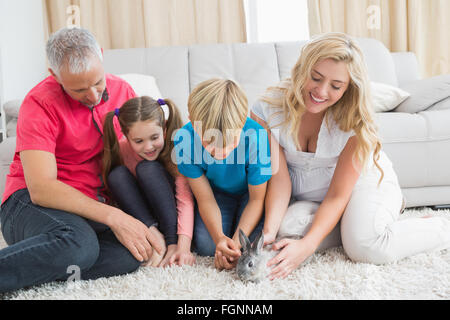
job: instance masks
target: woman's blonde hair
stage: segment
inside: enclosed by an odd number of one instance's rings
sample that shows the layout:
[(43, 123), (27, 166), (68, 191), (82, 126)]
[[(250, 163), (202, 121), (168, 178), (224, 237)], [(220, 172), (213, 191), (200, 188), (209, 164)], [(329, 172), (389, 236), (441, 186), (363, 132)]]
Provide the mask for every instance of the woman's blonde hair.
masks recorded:
[(313, 38), (302, 48), (300, 56), (291, 73), (291, 77), (283, 82), (280, 86), (269, 88), (267, 94), (261, 99), (281, 110), (275, 114), (284, 114), (286, 120), (280, 125), (287, 125), (298, 149), (301, 149), (298, 138), (298, 134), (302, 116), (305, 111), (305, 104), (302, 93), (304, 87), (311, 77), (313, 67), (319, 62), (326, 59), (331, 59), (337, 62), (342, 62), (346, 63), (350, 77), (350, 82), (346, 91), (338, 102), (326, 110), (325, 120), (330, 114), (343, 132), (354, 131), (358, 142), (355, 154), (356, 158), (365, 170), (372, 152), (374, 163), (381, 172), (380, 183), (384, 174), (378, 163), (381, 144), (377, 134), (377, 129), (373, 119), (372, 107), (368, 74), (362, 51), (356, 43), (348, 36), (342, 33), (326, 33)]
[(222, 137), (222, 141), (216, 141), (210, 140), (209, 143), (214, 143), (221, 147), (225, 147), (232, 143), (235, 136), (236, 131), (242, 129), (246, 121), (248, 114), (248, 102), (245, 94), (238, 84), (231, 80), (214, 78), (202, 82), (193, 89), (188, 99), (188, 109), (190, 120), (194, 126), (196, 122), (201, 124), (201, 132), (197, 132), (204, 139), (207, 135), (207, 131), (212, 129), (220, 131)]

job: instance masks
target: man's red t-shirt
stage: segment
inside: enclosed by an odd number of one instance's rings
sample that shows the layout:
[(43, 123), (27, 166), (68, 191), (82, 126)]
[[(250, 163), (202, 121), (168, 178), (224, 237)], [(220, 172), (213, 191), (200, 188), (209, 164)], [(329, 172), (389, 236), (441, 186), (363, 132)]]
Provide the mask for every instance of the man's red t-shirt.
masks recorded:
[[(71, 98), (63, 89), (61, 85), (51, 76), (47, 77), (29, 92), (21, 106), (18, 119), (16, 147), (14, 159), (10, 167), (10, 172), (6, 179), (5, 191), (3, 195), (2, 203), (6, 201), (12, 193), (20, 189), (27, 188), (19, 152), (26, 150), (40, 150), (50, 152), (55, 155), (57, 166), (57, 179), (75, 188), (89, 197), (104, 202), (103, 184), (101, 176), (101, 159), (103, 148), (103, 141), (102, 137), (104, 117), (108, 112), (121, 107), (124, 102), (136, 96), (130, 85), (123, 80), (110, 74), (106, 74), (106, 90), (100, 103), (92, 109)], [(116, 120), (115, 128), (119, 138), (122, 134)]]

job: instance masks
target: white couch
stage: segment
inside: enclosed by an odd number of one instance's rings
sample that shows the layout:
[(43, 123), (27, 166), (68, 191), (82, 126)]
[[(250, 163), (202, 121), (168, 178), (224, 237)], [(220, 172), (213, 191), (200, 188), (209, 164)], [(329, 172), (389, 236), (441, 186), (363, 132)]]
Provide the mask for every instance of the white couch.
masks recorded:
[[(415, 106), (404, 105), (393, 112), (377, 113), (376, 118), (385, 151), (394, 163), (408, 207), (440, 205), (450, 204), (450, 90), (432, 101), (436, 96), (431, 90), (446, 90), (446, 86), (439, 88), (432, 82), (420, 79), (417, 61), (414, 53), (390, 53), (382, 43), (374, 39), (358, 38), (358, 42), (364, 51), (371, 81), (417, 91), (415, 88), (428, 88), (428, 92), (419, 93), (419, 97), (409, 97), (416, 102)], [(134, 73), (150, 75), (154, 77), (163, 97), (172, 98), (183, 112), (184, 120), (187, 121), (187, 99), (190, 91), (197, 83), (212, 77), (222, 77), (234, 79), (243, 87), (248, 96), (250, 107), (266, 88), (277, 83), (282, 79), (290, 76), (290, 71), (299, 56), (300, 49), (304, 42), (284, 42), (282, 43), (247, 44), (224, 44), (106, 50), (104, 54), (104, 63), (106, 72), (116, 74)], [(15, 140), (14, 118), (20, 103), (14, 102), (8, 104), (9, 137), (0, 144), (0, 194), (3, 193), (4, 181), (14, 154)]]

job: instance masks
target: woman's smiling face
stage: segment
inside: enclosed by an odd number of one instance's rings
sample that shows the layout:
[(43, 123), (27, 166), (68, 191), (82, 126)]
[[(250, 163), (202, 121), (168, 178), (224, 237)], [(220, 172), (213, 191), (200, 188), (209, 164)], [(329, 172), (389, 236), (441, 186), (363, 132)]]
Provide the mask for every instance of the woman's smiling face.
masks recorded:
[(305, 103), (306, 111), (312, 113), (320, 113), (336, 103), (343, 95), (347, 89), (350, 81), (350, 78), (346, 63), (340, 61), (336, 61), (332, 59), (325, 59), (316, 63), (312, 69), (311, 74), (302, 91), (303, 98)]

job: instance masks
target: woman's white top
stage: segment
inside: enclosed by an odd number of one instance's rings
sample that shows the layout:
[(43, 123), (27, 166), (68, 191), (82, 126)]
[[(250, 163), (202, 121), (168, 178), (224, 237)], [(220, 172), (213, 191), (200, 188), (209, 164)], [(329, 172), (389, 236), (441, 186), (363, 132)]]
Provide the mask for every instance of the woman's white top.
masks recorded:
[[(260, 100), (252, 106), (252, 112), (261, 119), (266, 122), (272, 134), (284, 150), (285, 155), (292, 184), (292, 195), (297, 201), (306, 200), (322, 202), (327, 192), (336, 167), (339, 156), (344, 148), (349, 138), (355, 134), (353, 130), (347, 132), (343, 132), (330, 114), (327, 122), (324, 116), (318, 136), (317, 147), (315, 153), (304, 152), (298, 150), (291, 135), (288, 130), (287, 125), (277, 126), (285, 121), (285, 116), (281, 113), (281, 109), (272, 107), (267, 103)], [(385, 155), (381, 151), (379, 165), (382, 162), (386, 164), (385, 160), (389, 161)], [(368, 171), (373, 171), (377, 167), (371, 166), (372, 168)]]

